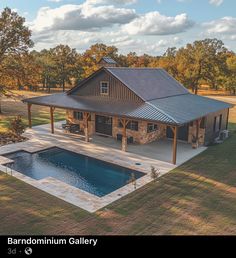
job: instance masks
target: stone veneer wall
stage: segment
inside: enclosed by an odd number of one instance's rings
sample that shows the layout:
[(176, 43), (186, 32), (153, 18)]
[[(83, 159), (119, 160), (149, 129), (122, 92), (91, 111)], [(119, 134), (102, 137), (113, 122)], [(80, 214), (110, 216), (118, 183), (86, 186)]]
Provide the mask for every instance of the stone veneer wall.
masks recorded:
[[(192, 143), (192, 137), (193, 135), (196, 136), (196, 121), (195, 123), (194, 121), (193, 126), (189, 126), (188, 141), (188, 143)], [(204, 145), (205, 139), (205, 129), (201, 128), (199, 128), (199, 145)]]
[[(82, 131), (84, 130), (85, 120), (85, 118), (83, 121), (81, 120), (74, 119), (73, 114), (73, 110), (67, 110), (66, 114), (67, 120), (71, 122), (71, 123), (78, 124), (79, 124)], [(91, 119), (88, 123), (89, 133), (89, 135), (91, 135), (95, 133), (95, 115), (93, 112), (91, 115)]]
[[(166, 126), (161, 124), (158, 124), (158, 130), (150, 133), (147, 133), (147, 126), (148, 122), (144, 121), (137, 121), (139, 122), (138, 126), (139, 126), (138, 131), (129, 130), (129, 129), (126, 130), (127, 134), (127, 138), (128, 137), (132, 136), (134, 138), (134, 142), (141, 144), (145, 144), (159, 139), (162, 138), (166, 137)], [(119, 120), (117, 117), (113, 117), (113, 137), (116, 138), (117, 138), (117, 134), (122, 134), (123, 132), (123, 128), (119, 128), (118, 126)]]
[[(148, 122), (144, 121), (138, 121), (139, 123), (139, 130), (135, 131), (127, 129), (127, 137), (133, 136), (132, 137), (134, 138), (134, 142), (141, 144), (145, 144), (157, 140), (161, 138), (165, 138), (166, 136), (166, 126), (161, 124), (158, 124), (158, 130), (150, 133), (147, 133), (147, 126)], [(118, 117), (113, 117), (113, 125), (112, 137), (116, 139), (117, 138), (117, 134), (122, 134), (123, 132), (123, 128), (119, 128), (118, 125), (118, 121), (119, 121)], [(79, 124), (82, 131), (83, 131), (85, 121), (83, 121), (77, 120), (73, 118), (73, 111), (71, 110), (67, 110), (67, 120), (68, 120), (72, 123)], [(89, 135), (91, 135), (95, 133), (95, 115), (93, 112), (91, 115), (91, 121), (89, 121)]]

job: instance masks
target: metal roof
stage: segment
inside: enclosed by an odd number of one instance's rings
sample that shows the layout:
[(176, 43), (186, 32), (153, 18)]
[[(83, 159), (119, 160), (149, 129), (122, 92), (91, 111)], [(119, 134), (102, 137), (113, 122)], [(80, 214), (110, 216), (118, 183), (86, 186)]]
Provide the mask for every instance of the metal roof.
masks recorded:
[(187, 94), (160, 99), (157, 99), (147, 102), (159, 109), (164, 113), (169, 115), (173, 120), (175, 120), (177, 124), (183, 124), (197, 119), (198, 118), (203, 117), (210, 113), (216, 112), (221, 110), (233, 107), (233, 105), (228, 103), (204, 97), (197, 95)]
[(101, 58), (102, 59), (98, 62), (100, 63), (102, 60), (109, 64), (117, 64), (117, 62), (110, 57), (105, 57)]
[(170, 75), (163, 69), (157, 68), (128, 68), (110, 67), (108, 68), (104, 68), (124, 84), (131, 90), (135, 93), (142, 99), (146, 101), (154, 99), (161, 98), (178, 95), (187, 94), (188, 90), (181, 84)]
[(147, 120), (176, 125), (181, 125), (189, 122), (213, 112), (232, 107), (233, 105), (224, 102), (203, 97), (191, 94), (180, 95), (161, 99), (157, 99), (150, 101), (141, 103), (114, 99), (108, 97), (96, 96), (89, 96), (67, 95), (65, 92), (60, 94), (55, 94), (27, 99), (22, 101), (38, 105), (51, 106), (61, 108), (79, 110), (83, 111), (100, 113), (131, 118)]
[(151, 105), (147, 103), (130, 102), (104, 97), (97, 96), (93, 96), (89, 97), (85, 96), (67, 95), (65, 92), (60, 94), (55, 94), (27, 99), (22, 101), (25, 102), (38, 105), (51, 106), (61, 108), (78, 110), (90, 112), (94, 112), (101, 113), (109, 115), (113, 115), (146, 120), (159, 121), (163, 123), (173, 124), (176, 122), (167, 116), (169, 115), (164, 114)]

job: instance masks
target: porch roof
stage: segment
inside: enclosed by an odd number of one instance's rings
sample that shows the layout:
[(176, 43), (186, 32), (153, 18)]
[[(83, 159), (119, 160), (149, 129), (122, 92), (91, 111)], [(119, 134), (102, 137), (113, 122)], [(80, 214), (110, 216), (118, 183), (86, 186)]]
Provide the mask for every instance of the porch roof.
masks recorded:
[(130, 118), (154, 121), (168, 124), (179, 125), (185, 124), (213, 112), (232, 107), (232, 105), (224, 102), (198, 96), (191, 94), (185, 94), (161, 99), (157, 99), (150, 101), (141, 103), (114, 99), (98, 96), (87, 96), (69, 95), (65, 93), (61, 93), (59, 94), (55, 94), (27, 99), (22, 100), (25, 102), (32, 104), (45, 106), (49, 106), (66, 109), (70, 109), (88, 112), (93, 112)]

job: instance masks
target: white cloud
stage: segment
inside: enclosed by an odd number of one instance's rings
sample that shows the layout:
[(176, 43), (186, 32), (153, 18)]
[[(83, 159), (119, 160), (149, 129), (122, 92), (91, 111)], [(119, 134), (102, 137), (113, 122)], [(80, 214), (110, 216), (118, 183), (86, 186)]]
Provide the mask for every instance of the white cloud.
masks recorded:
[(209, 0), (209, 3), (215, 5), (216, 6), (220, 6), (223, 2), (225, 0)]
[(203, 24), (203, 26), (207, 28), (207, 33), (210, 34), (236, 34), (236, 18), (232, 17), (223, 17), (223, 18), (206, 23)]
[(100, 4), (121, 4), (119, 5), (126, 4), (133, 4), (137, 2), (137, 0), (87, 0), (86, 3), (89, 4), (95, 4), (93, 5)]
[(80, 5), (63, 5), (57, 8), (43, 7), (39, 9), (36, 19), (31, 23), (31, 27), (33, 31), (54, 30), (76, 30), (87, 31), (105, 27), (111, 26), (115, 24), (124, 24), (129, 22), (134, 19), (137, 15), (135, 11), (136, 10), (124, 8), (117, 8), (111, 5), (107, 6), (93, 6), (86, 4), (82, 4)]
[(122, 29), (125, 33), (126, 32), (131, 35), (143, 34), (144, 35), (165, 35), (174, 34), (178, 33), (183, 32), (190, 28), (194, 25), (193, 21), (191, 21), (185, 13), (178, 15), (174, 17), (170, 17), (162, 15), (159, 12), (155, 11), (154, 12), (150, 12), (140, 16), (135, 19), (128, 24), (124, 25)]

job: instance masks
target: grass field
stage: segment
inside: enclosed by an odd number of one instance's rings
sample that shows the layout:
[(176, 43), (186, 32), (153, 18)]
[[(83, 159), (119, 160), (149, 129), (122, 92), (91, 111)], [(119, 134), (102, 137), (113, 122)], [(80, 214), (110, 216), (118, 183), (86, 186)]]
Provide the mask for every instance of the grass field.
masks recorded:
[[(0, 132), (6, 131), (10, 120), (15, 116), (17, 115), (21, 115), (26, 125), (28, 123), (27, 116), (27, 105), (23, 103), (22, 102), (21, 100), (25, 98), (35, 97), (47, 94), (47, 93), (34, 92), (22, 91), (16, 91), (14, 92), (20, 94), (19, 98), (15, 99), (3, 98), (1, 104), (2, 102), (2, 114), (0, 114)], [(49, 108), (47, 107), (42, 107), (34, 105), (32, 105), (32, 125), (46, 124), (50, 122), (50, 117)], [(64, 110), (56, 109), (54, 115), (54, 117), (55, 121), (59, 121), (64, 119), (65, 117), (65, 112)]]
[[(118, 234), (236, 234), (236, 151), (236, 107), (230, 111), (230, 122), (231, 136), (222, 144), (209, 147), (206, 151), (160, 178), (158, 182), (149, 184), (117, 201), (103, 209), (93, 214), (87, 212), (56, 198), (6, 174), (0, 172), (0, 234)], [(47, 120), (47, 110), (34, 110), (46, 116), (43, 122)], [(15, 107), (15, 113), (20, 108)], [(234, 102), (234, 98), (228, 101)]]
[(221, 145), (213, 146), (203, 153), (171, 172), (160, 178), (159, 182), (149, 184), (94, 214), (90, 214), (78, 208), (45, 193), (25, 183), (0, 172), (0, 234), (236, 234), (236, 161), (235, 157), (236, 135), (235, 133)]

